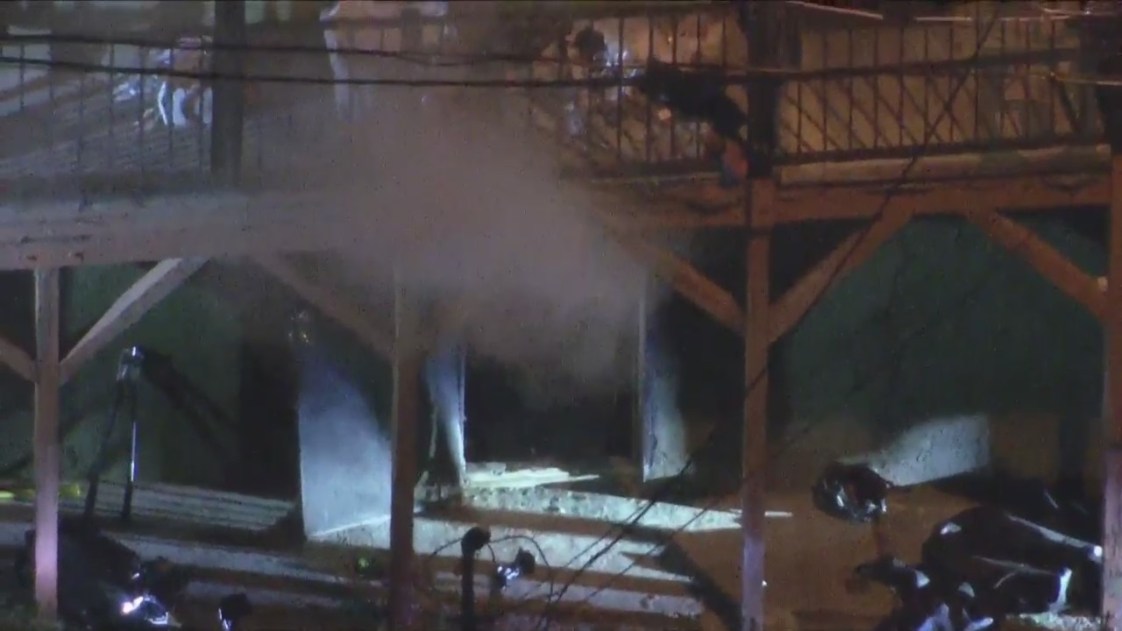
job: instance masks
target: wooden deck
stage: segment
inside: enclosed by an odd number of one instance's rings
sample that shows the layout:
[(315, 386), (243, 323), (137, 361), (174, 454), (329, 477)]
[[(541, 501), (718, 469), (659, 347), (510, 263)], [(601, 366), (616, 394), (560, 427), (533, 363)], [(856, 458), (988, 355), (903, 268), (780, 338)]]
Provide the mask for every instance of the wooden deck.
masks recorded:
[[(134, 495), (133, 522), (126, 526), (117, 521), (124, 485), (105, 481), (102, 486), (97, 507), (105, 528), (146, 558), (161, 556), (189, 568), (195, 578), (187, 596), (202, 606), (233, 590), (245, 590), (262, 605), (267, 619), (279, 629), (299, 629), (309, 618), (294, 614), (300, 610), (311, 611), (324, 620), (324, 629), (344, 629), (355, 620), (340, 613), (386, 593), (383, 578), (361, 578), (354, 572), (357, 557), (373, 555), (379, 565), (385, 561), (385, 545), (374, 531), (361, 527), (303, 545), (296, 538), (299, 528), (285, 528), (297, 516), (292, 502), (163, 484), (139, 484)], [(425, 565), (421, 574), (436, 587), (436, 600), (429, 605), (455, 610), (460, 579), (455, 575), (459, 546), (438, 549), (448, 540), (459, 536), (474, 523), (489, 523), (497, 534), (529, 534), (539, 541), (555, 563), (569, 561), (570, 549), (590, 537), (583, 530), (598, 531), (640, 507), (641, 501), (593, 494), (530, 488), (536, 484), (562, 481), (557, 470), (517, 468), (496, 474), (493, 467), (477, 467), (475, 483), (462, 509), (419, 518), (416, 548)], [(636, 567), (617, 585), (601, 588), (604, 572), (614, 572), (628, 564), (629, 554), (642, 553), (653, 545), (628, 538), (620, 549), (574, 585), (556, 608), (561, 624), (602, 624), (617, 628), (695, 629), (702, 609), (685, 585), (686, 577)], [(737, 514), (722, 510), (699, 515), (697, 509), (666, 504), (651, 512), (640, 526), (653, 531), (669, 530), (691, 521), (690, 532), (737, 529)], [(519, 603), (520, 616), (538, 615), (553, 582), (567, 580), (566, 571), (553, 569), (549, 574), (522, 580), (504, 596), (506, 603)], [(30, 498), (0, 503), (0, 552), (19, 546), (32, 513)], [(489, 561), (481, 560), (477, 594), (486, 595)], [(63, 514), (80, 514), (81, 500), (62, 500)], [(518, 546), (497, 545), (500, 556), (511, 556)], [(559, 522), (553, 506), (562, 506), (566, 518)], [(481, 607), (502, 606), (481, 597)], [(579, 527), (572, 532), (565, 519)]]

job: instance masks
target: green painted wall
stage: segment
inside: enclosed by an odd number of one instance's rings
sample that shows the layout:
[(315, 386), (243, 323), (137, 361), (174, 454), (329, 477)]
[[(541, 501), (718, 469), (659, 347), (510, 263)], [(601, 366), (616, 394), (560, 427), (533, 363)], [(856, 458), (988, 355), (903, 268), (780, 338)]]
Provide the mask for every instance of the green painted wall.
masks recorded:
[[(782, 369), (790, 403), (789, 452), (812, 457), (880, 440), (915, 423), (957, 415), (985, 415), (992, 419), (996, 455), (1003, 463), (1027, 473), (1054, 475), (1060, 467), (1094, 472), (1102, 381), (1102, 334), (1098, 321), (1022, 262), (967, 224), (948, 221), (913, 224), (825, 298), (783, 344)], [(1028, 221), (1031, 228), (1094, 275), (1102, 274), (1106, 266), (1102, 247), (1058, 221)]]
[[(138, 323), (91, 360), (62, 390), (63, 425), (75, 425), (64, 439), (63, 473), (66, 478), (80, 478), (92, 461), (111, 406), (117, 360), (124, 347), (137, 344), (170, 355), (177, 368), (197, 384), (232, 417), (237, 419), (240, 369), (240, 325), (232, 309), (190, 281), (155, 307)], [(225, 473), (189, 424), (186, 417), (150, 386), (140, 385), (138, 409), (141, 427), (140, 479), (214, 487), (223, 486)], [(63, 275), (63, 349), (69, 348), (80, 336), (130, 284), (142, 275), (142, 269), (128, 266), (76, 268)], [(29, 453), (32, 427), (29, 396), (20, 406), (4, 407), (3, 439), (0, 443), (0, 463), (11, 463)], [(127, 436), (123, 417), (114, 438), (118, 456), (108, 477), (119, 478), (125, 474), (124, 459)], [(217, 434), (234, 448), (233, 428), (214, 426)]]

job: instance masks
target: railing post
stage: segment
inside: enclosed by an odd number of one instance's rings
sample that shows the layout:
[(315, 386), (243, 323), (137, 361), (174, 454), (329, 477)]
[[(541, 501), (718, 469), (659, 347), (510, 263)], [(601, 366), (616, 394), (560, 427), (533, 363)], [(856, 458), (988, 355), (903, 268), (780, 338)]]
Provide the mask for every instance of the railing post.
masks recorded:
[(246, 13), (244, 0), (222, 0), (214, 2), (213, 67), (216, 77), (212, 85), (211, 174), (223, 185), (232, 186), (239, 182), (241, 173), (245, 108), (245, 75)]

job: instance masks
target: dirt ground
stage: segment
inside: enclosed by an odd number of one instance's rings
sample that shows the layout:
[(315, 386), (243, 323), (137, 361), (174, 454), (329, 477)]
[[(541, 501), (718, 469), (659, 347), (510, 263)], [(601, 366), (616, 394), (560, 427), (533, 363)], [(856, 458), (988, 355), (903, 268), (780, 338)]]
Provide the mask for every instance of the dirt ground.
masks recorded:
[[(477, 589), (483, 612), (507, 612), (493, 628), (541, 631), (539, 614), (545, 601), (567, 586), (550, 631), (616, 629), (699, 629), (710, 631), (737, 628), (741, 540), (737, 497), (699, 498), (686, 505), (660, 504), (614, 545), (603, 537), (615, 523), (628, 522), (646, 502), (625, 497), (626, 492), (588, 492), (550, 485), (507, 489), (498, 484), (471, 490), (462, 506), (426, 511), (416, 518), (415, 537), (418, 565), (416, 585), (423, 600), (440, 602), (454, 612), (460, 582), (456, 574), (460, 536), (473, 525), (487, 526), (497, 541), (492, 550), (498, 562), (510, 561), (519, 548), (528, 548), (540, 562), (535, 575), (512, 584), (500, 598), (488, 601), (486, 574), (492, 567), (490, 550), (481, 553)], [(232, 544), (192, 542), (138, 533), (123, 535), (122, 540), (146, 557), (163, 556), (199, 572), (190, 594), (199, 606), (188, 612), (208, 628), (214, 623), (210, 604), (229, 591), (246, 590), (260, 610), (250, 629), (379, 629), (375, 603), (384, 596), (385, 554), (389, 540), (389, 523), (382, 521), (340, 531), (304, 546), (269, 546), (265, 540)], [(826, 517), (812, 507), (808, 488), (821, 465), (842, 453), (853, 453), (867, 446), (865, 437), (820, 431), (775, 460), (766, 509), (767, 630), (856, 631), (871, 628), (893, 605), (888, 590), (857, 585), (849, 579), (852, 568), (876, 555), (871, 529)], [(885, 527), (894, 553), (905, 560), (915, 560), (933, 525), (968, 506), (963, 501), (923, 487), (892, 495)], [(137, 500), (154, 513), (185, 521), (248, 522), (278, 519), (280, 508), (229, 496), (213, 501), (180, 488)], [(27, 517), (14, 514), (0, 519), (0, 547), (9, 549), (21, 540)], [(1043, 618), (1011, 628), (1090, 630), (1095, 624), (1087, 620)], [(358, 557), (373, 557), (376, 569), (372, 578), (360, 578), (355, 570)], [(446, 620), (425, 622), (426, 631), (445, 629)], [(588, 571), (576, 574), (574, 569), (588, 564)], [(710, 507), (702, 515), (695, 506)]]

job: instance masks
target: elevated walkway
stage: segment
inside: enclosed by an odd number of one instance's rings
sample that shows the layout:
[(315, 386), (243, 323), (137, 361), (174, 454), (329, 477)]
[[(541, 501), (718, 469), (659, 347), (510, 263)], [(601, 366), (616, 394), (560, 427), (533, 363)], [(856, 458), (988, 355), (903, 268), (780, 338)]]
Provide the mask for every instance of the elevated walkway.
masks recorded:
[[(63, 200), (74, 200), (67, 214), (97, 209), (136, 214), (141, 206), (190, 219), (238, 210), (242, 232), (254, 230), (275, 206), (277, 222), (290, 221), (279, 200), (293, 191), (324, 196), (320, 207), (333, 206), (333, 191), (378, 177), (348, 164), (361, 159), (393, 159), (394, 147), (372, 148), (371, 126), (391, 125), (401, 111), (426, 112), (431, 124), (452, 120), (469, 106), (490, 111), (511, 124), (533, 129), (543, 150), (570, 179), (625, 185), (634, 202), (615, 206), (628, 215), (672, 210), (703, 216), (743, 203), (736, 180), (746, 167), (708, 123), (647, 98), (633, 82), (651, 59), (710, 76), (744, 117), (751, 114), (742, 85), (754, 71), (733, 3), (652, 3), (590, 4), (554, 15), (522, 11), (496, 19), (472, 14), (353, 21), (309, 27), (309, 33), (256, 33), (256, 44), (285, 51), (246, 55), (247, 84), (239, 186), (220, 187), (211, 173), (210, 83), (190, 77), (211, 72), (213, 61), (193, 39), (78, 43), (83, 62), (52, 66), (47, 45), (33, 36), (11, 36), (4, 42), (0, 76), (0, 205), (4, 214), (43, 217)], [(856, 21), (827, 28), (793, 8), (784, 26), (784, 63), (767, 77), (778, 82), (778, 187), (828, 187), (866, 192), (897, 178), (911, 157), (923, 158), (908, 180), (933, 187), (945, 180), (1105, 173), (1103, 135), (1091, 86), (1077, 80), (1094, 66), (1093, 47), (1077, 21), (1010, 19), (979, 43), (984, 14), (952, 21), (899, 23)], [(511, 82), (505, 90), (361, 85), (363, 79)], [(325, 28), (330, 41), (354, 52), (329, 55), (289, 44), (312, 39)], [(574, 43), (586, 30), (599, 34), (604, 48), (589, 58)], [(809, 213), (776, 211), (776, 221), (804, 221)], [(1074, 197), (1077, 202), (1103, 202), (1092, 193)], [(324, 85), (342, 72), (351, 84)], [(735, 215), (711, 221), (735, 223)]]

